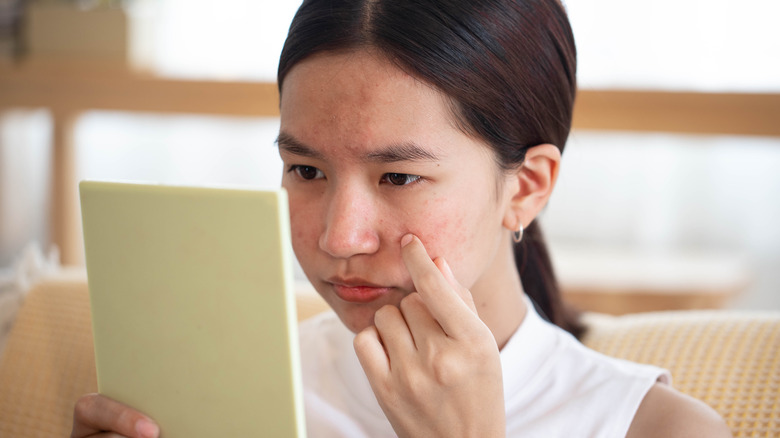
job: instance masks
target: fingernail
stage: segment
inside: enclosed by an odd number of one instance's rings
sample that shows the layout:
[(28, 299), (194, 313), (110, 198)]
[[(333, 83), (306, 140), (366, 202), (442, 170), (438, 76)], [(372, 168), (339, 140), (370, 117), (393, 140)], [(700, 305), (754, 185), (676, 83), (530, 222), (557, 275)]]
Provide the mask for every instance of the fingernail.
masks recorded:
[(159, 427), (155, 424), (145, 419), (141, 419), (136, 422), (135, 427), (136, 431), (141, 437), (146, 438), (154, 438), (158, 437), (159, 433)]
[(411, 234), (406, 234), (401, 240), (401, 246), (404, 247), (410, 243), (413, 239), (414, 236)]

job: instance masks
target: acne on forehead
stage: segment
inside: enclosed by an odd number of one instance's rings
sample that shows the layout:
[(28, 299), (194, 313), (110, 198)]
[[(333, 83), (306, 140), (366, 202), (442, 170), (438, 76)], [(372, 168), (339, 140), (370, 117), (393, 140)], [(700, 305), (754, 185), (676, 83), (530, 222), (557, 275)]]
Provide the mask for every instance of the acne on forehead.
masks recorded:
[[(439, 91), (405, 72), (383, 57), (364, 50), (346, 53), (320, 53), (303, 60), (291, 69), (282, 85), (282, 109), (289, 96), (301, 92), (306, 95), (328, 96), (337, 102), (348, 101), (356, 101), (365, 104), (374, 102), (378, 105), (392, 104), (397, 105), (402, 104), (413, 105), (420, 96), (426, 96), (432, 102), (439, 103), (437, 110), (450, 107), (447, 100)], [(302, 75), (305, 79), (299, 80)]]
[[(303, 142), (315, 148), (336, 148), (345, 154), (364, 154), (367, 149), (381, 148), (393, 144), (412, 142), (432, 150), (434, 154), (441, 155), (441, 151), (436, 150), (438, 141), (442, 136), (442, 124), (438, 110), (429, 99), (420, 99), (420, 91), (411, 89), (411, 80), (393, 81), (386, 77), (373, 82), (364, 78), (343, 75), (339, 79), (317, 78), (319, 68), (312, 68), (312, 64), (302, 64), (300, 70), (293, 70), (284, 85), (281, 109), (281, 130), (294, 136)], [(397, 78), (402, 76), (393, 74)]]
[(414, 77), (381, 56), (363, 51), (344, 53), (318, 54), (302, 61), (291, 69), (283, 84), (281, 111), (282, 130), (315, 147), (336, 149), (348, 157), (375, 147), (384, 147), (391, 143), (413, 142), (427, 148), (440, 157), (451, 155), (457, 145), (467, 139), (469, 145), (476, 143), (479, 150), (479, 159), (488, 158), (492, 163), (496, 157), (491, 147), (463, 130), (456, 120), (453, 103), (438, 90)]

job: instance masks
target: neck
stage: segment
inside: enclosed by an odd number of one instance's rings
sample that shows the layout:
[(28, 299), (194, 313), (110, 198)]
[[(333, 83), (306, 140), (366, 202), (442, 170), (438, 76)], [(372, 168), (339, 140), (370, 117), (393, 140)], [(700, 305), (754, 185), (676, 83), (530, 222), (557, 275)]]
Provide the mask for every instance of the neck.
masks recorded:
[(511, 240), (506, 238), (498, 250), (495, 258), (484, 274), (471, 288), (479, 316), (482, 320), (491, 330), (499, 348), (501, 350), (521, 324), (527, 312), (526, 304), (523, 298), (524, 293), (515, 263)]

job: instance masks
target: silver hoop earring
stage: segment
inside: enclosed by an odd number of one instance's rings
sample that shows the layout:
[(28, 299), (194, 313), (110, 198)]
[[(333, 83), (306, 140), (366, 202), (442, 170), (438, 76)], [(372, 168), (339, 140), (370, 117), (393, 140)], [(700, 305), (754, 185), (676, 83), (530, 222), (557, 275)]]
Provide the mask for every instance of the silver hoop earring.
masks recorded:
[(520, 224), (518, 230), (513, 232), (513, 239), (514, 243), (518, 243), (522, 241), (523, 235), (523, 228), (522, 224)]

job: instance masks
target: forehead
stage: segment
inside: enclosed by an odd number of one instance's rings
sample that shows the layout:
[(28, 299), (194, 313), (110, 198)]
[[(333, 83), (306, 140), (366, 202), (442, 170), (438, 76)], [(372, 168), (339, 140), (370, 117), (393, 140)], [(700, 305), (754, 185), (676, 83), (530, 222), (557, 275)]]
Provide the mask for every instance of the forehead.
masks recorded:
[(409, 75), (381, 56), (365, 51), (316, 55), (301, 62), (289, 71), (283, 85), (281, 99), (281, 130), (307, 142), (324, 146), (332, 143), (346, 149), (380, 147), (384, 143), (399, 143), (413, 141), (434, 147), (442, 142), (435, 139), (450, 138), (462, 134), (455, 126), (448, 101), (439, 91)]
[[(402, 103), (409, 104), (423, 100), (427, 103), (438, 106), (445, 104), (445, 99), (439, 91), (405, 72), (382, 55), (365, 49), (345, 52), (328, 52), (316, 54), (300, 62), (292, 68), (285, 79), (282, 94), (282, 109), (287, 102), (294, 102), (299, 94), (304, 94), (309, 98), (315, 97), (326, 103), (349, 103), (378, 104), (382, 105)], [(333, 98), (336, 102), (326, 102)]]
[[(371, 97), (394, 100), (400, 98), (397, 92), (402, 91), (406, 94), (426, 91), (433, 95), (439, 93), (423, 82), (406, 73), (383, 55), (367, 50), (354, 50), (352, 51), (326, 52), (315, 54), (301, 61), (291, 69), (285, 80), (285, 85), (295, 81), (295, 89), (307, 92), (319, 92), (331, 90), (347, 97), (360, 98)], [(299, 82), (300, 77), (305, 77), (304, 81)], [(287, 94), (288, 90), (286, 86), (283, 93)], [(327, 85), (325, 90), (319, 88)]]

